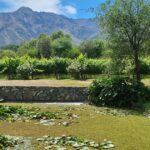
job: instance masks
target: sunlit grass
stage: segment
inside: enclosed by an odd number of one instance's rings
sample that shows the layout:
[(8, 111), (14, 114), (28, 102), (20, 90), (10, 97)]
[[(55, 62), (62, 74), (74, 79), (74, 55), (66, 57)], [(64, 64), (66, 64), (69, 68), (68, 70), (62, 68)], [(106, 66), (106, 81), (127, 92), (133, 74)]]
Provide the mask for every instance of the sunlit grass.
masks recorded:
[(63, 126), (56, 125), (48, 127), (46, 126), (36, 124), (33, 122), (26, 123), (22, 122), (16, 122), (12, 123), (2, 122), (0, 124), (0, 134), (17, 136), (34, 137), (34, 138), (43, 136), (44, 135), (56, 136), (67, 135), (72, 135), (77, 136), (82, 138), (86, 138), (100, 142), (106, 139), (113, 141), (116, 145), (116, 150), (150, 150), (150, 119), (141, 115), (134, 115), (120, 116), (119, 114), (115, 116), (113, 115), (109, 115), (104, 113), (104, 115), (97, 113), (102, 112), (107, 108), (99, 108), (91, 106), (86, 105), (76, 106), (55, 105), (37, 104), (6, 104), (9, 105), (19, 105), (27, 107), (40, 107), (42, 112), (43, 111), (71, 112), (79, 115), (80, 117), (77, 123), (74, 123), (67, 127)]

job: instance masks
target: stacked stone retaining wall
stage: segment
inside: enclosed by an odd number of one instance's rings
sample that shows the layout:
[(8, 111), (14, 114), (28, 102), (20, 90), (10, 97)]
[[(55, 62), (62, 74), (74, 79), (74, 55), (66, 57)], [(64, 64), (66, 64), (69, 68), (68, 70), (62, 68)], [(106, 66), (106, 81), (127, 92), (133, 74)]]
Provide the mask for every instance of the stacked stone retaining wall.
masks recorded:
[(87, 101), (88, 97), (87, 96), (87, 88), (85, 87), (41, 87), (33, 86), (28, 87), (20, 86), (0, 86), (0, 99), (3, 100), (7, 101), (24, 102), (83, 102)]

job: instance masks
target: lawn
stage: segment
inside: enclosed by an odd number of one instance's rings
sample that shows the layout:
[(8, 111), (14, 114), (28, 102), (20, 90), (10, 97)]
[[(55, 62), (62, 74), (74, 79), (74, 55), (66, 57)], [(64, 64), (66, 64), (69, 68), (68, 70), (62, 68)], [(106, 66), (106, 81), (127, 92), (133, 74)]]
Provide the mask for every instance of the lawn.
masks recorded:
[[(94, 79), (80, 80), (66, 79), (62, 79), (58, 80), (54, 78), (50, 78), (52, 79), (46, 79), (30, 80), (8, 80), (4, 79), (0, 80), (0, 86), (45, 86), (62, 87), (86, 87), (90, 85)], [(142, 81), (145, 85), (150, 87), (150, 78), (144, 78)], [(105, 76), (100, 76), (96, 78), (100, 78), (100, 79), (104, 77)]]
[(53, 79), (47, 80), (49, 79), (42, 79), (44, 80), (40, 79), (42, 80), (0, 80), (0, 86), (45, 86), (60, 87), (67, 87), (65, 86), (70, 87), (70, 86), (73, 87), (85, 87), (89, 86), (92, 81), (92, 79), (90, 80), (91, 79), (83, 81), (70, 79), (66, 79), (60, 80)]
[[(40, 104), (16, 104), (1, 104), (4, 105), (9, 105), (13, 106), (18, 105), (29, 108), (33, 107), (41, 109), (37, 111), (46, 112), (44, 111), (56, 112), (60, 112), (64, 114), (73, 114), (78, 117), (74, 119), (70, 120), (66, 118), (59, 120), (55, 125), (46, 126), (42, 124), (39, 124), (35, 121), (17, 121), (9, 123), (1, 120), (0, 127), (0, 134), (3, 135), (19, 136), (24, 137), (31, 137), (33, 146), (35, 150), (43, 149), (39, 145), (35, 139), (41, 137), (45, 135), (55, 136), (70, 135), (79, 137), (85, 139), (93, 140), (97, 142), (103, 142), (104, 139), (110, 140), (116, 145), (115, 150), (150, 150), (150, 119), (143, 115), (133, 111), (125, 110), (121, 110), (105, 108), (98, 108), (93, 106), (85, 105), (76, 106), (72, 105), (62, 105)], [(60, 124), (59, 122), (66, 122), (68, 121), (72, 122), (67, 125)]]
[[(31, 80), (3, 80), (5, 79), (1, 80), (0, 81), (0, 86), (45, 86), (62, 87), (87, 87), (92, 83), (93, 79), (83, 80), (79, 80), (67, 79), (63, 79), (57, 80), (53, 78), (54, 79), (50, 78), (52, 79), (47, 79)], [(150, 79), (148, 78), (144, 79), (142, 81), (146, 86), (150, 86)], [(98, 77), (100, 78), (103, 76)]]

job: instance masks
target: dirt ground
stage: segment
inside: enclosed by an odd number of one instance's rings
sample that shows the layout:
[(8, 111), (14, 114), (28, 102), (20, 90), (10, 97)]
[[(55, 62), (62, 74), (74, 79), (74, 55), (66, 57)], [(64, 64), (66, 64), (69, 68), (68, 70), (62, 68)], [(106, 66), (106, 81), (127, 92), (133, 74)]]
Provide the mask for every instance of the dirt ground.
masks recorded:
[(68, 86), (75, 87), (85, 87), (90, 85), (91, 81), (91, 80), (82, 81), (72, 80), (67, 79), (65, 80), (0, 80), (0, 86), (46, 86), (61, 87), (70, 87)]

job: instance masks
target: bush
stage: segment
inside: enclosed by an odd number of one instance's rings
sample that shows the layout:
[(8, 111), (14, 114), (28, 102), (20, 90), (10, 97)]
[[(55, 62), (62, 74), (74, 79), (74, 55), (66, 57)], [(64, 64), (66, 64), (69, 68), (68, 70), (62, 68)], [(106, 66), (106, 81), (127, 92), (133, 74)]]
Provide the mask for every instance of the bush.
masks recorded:
[(81, 55), (76, 59), (72, 61), (72, 62), (67, 69), (69, 73), (70, 73), (73, 78), (82, 80), (85, 79), (85, 75), (87, 68), (87, 64), (86, 57), (82, 55)]
[(98, 106), (104, 106), (119, 107), (132, 108), (141, 106), (142, 103), (147, 100), (148, 96), (148, 90), (144, 85), (144, 84), (140, 82), (136, 82), (135, 80), (124, 77), (113, 77), (111, 78), (107, 78), (100, 80), (95, 80), (90, 86), (88, 91), (89, 93), (89, 97), (90, 103), (94, 104)]
[(105, 69), (107, 68), (109, 61), (109, 59), (87, 59), (87, 65), (86, 74), (100, 74), (105, 73)]
[(54, 61), (52, 59), (48, 59), (42, 58), (44, 59), (37, 60), (35, 64), (36, 68), (40, 70), (43, 70), (43, 72), (39, 72), (38, 74), (35, 75), (41, 74), (41, 73), (46, 75), (51, 74), (53, 74)]
[(29, 79), (32, 74), (32, 69), (30, 64), (29, 63), (26, 63), (19, 65), (17, 69), (18, 74), (20, 74), (21, 78), (24, 79)]
[(60, 79), (61, 75), (66, 74), (67, 74), (67, 67), (69, 66), (70, 60), (71, 59), (63, 58), (53, 58), (53, 63), (54, 61), (53, 68), (53, 72), (55, 75), (56, 79)]
[(1, 64), (0, 65), (0, 69), (3, 69), (1, 70), (0, 71), (0, 73), (5, 74), (7, 74), (8, 78), (8, 79), (12, 79), (16, 76), (17, 72), (17, 68), (19, 65), (20, 61), (18, 57), (14, 58), (9, 58), (7, 56), (4, 60), (4, 62), (3, 60)]
[(141, 73), (145, 75), (150, 74), (150, 58), (148, 57), (141, 60)]
[(30, 79), (30, 76), (33, 80), (34, 76), (34, 75), (38, 74), (44, 71), (42, 70), (39, 69), (39, 67), (38, 69), (36, 65), (37, 63), (36, 59), (32, 59), (29, 57), (22, 57), (21, 62), (20, 60), (20, 64), (17, 68), (17, 72), (21, 77), (21, 79)]

